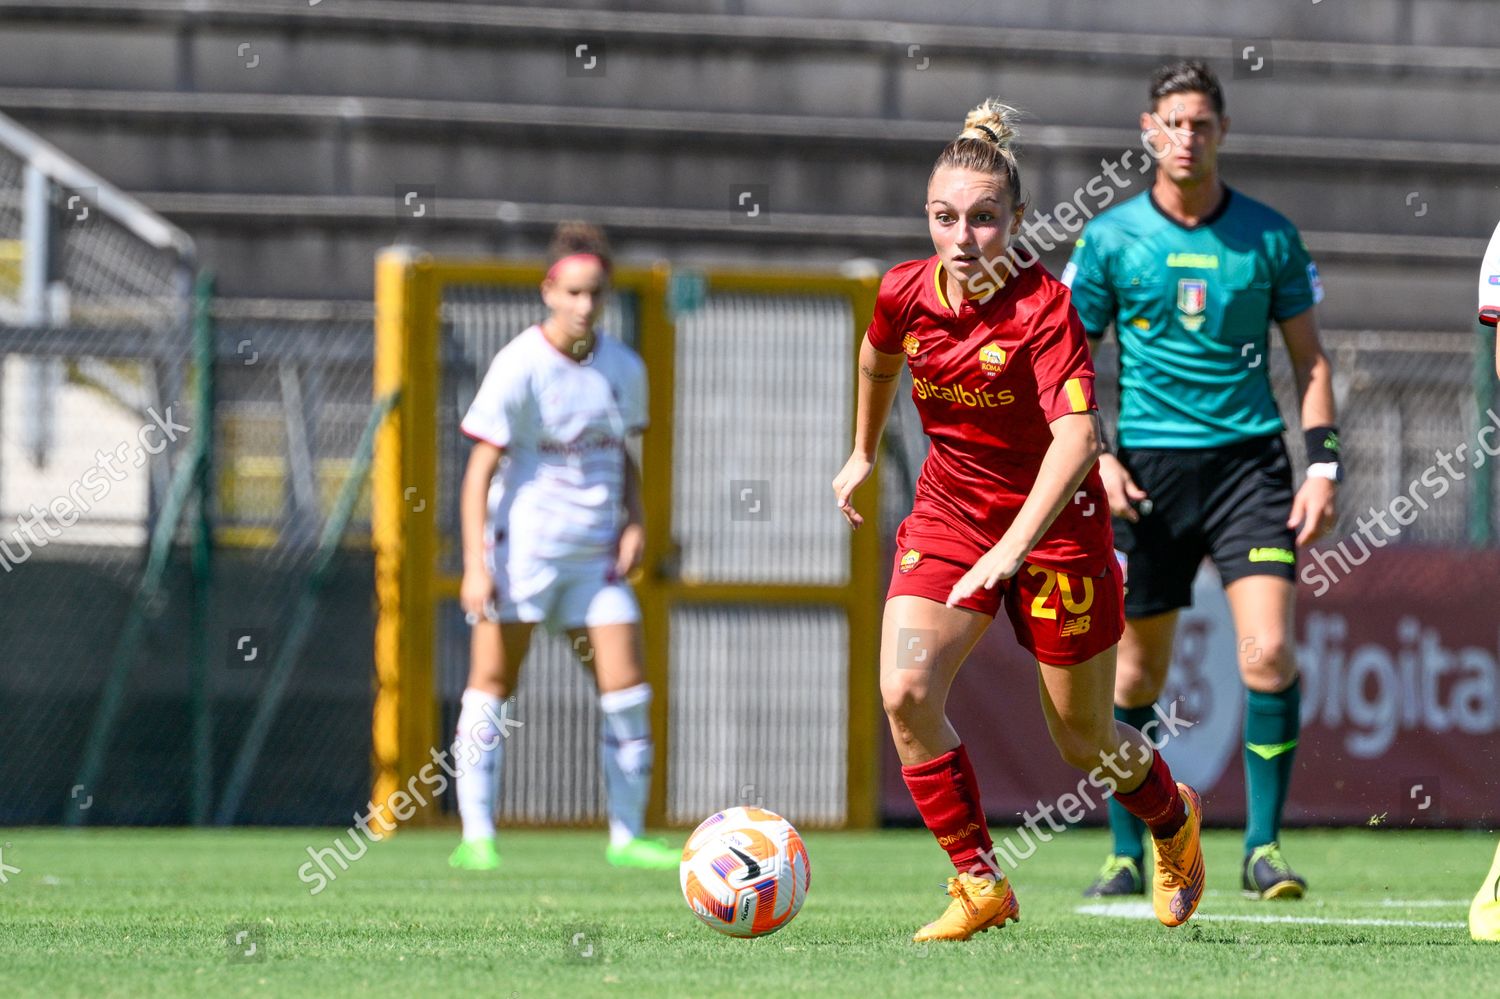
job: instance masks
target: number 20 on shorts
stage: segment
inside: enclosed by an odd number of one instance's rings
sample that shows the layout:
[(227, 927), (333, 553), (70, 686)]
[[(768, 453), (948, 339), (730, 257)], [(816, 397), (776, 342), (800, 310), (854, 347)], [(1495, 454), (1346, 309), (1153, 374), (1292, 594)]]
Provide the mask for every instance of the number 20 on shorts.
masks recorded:
[[(1057, 608), (1045, 606), (1054, 589), (1059, 589), (1063, 608), (1072, 615), (1081, 615), (1091, 607), (1094, 599), (1093, 580), (1087, 577), (1074, 578), (1046, 567), (1028, 564), (1026, 569), (1030, 575), (1043, 577), (1041, 587), (1030, 605), (1030, 613), (1033, 617), (1052, 620), (1057, 619)], [(1074, 586), (1081, 581), (1082, 586), (1082, 599), (1075, 599)]]

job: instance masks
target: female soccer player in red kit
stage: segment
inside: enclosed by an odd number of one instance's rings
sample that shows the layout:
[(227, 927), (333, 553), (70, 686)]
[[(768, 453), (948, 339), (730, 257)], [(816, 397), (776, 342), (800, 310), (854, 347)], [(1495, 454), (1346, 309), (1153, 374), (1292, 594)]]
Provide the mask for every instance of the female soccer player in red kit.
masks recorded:
[(1160, 922), (1178, 926), (1195, 911), (1204, 886), (1198, 795), (1175, 780), (1141, 733), (1112, 717), (1115, 645), (1124, 628), (1122, 572), (1113, 554), (1108, 503), (1095, 464), (1101, 448), (1089, 347), (1067, 290), (1038, 264), (1020, 268), (1008, 248), (1025, 212), (1012, 150), (1014, 110), (991, 99), (969, 113), (961, 133), (941, 151), (928, 180), (926, 211), (936, 255), (896, 265), (884, 276), (859, 359), (858, 406), (853, 454), (833, 482), (837, 503), (853, 529), (864, 522), (849, 498), (871, 471), (903, 362), (911, 367), (914, 400), (931, 446), (917, 484), (914, 507), (898, 531), (896, 563), (884, 608), (880, 690), (906, 783), (925, 822), (958, 870), (947, 884), (952, 901), (940, 918), (917, 931), (914, 940), (961, 940), (1020, 916), (1015, 894), (996, 865), (973, 766), (943, 710), (954, 675), (1003, 604), (1020, 643), (1037, 658), (1042, 705), (1052, 739), (1065, 760), (1110, 788), (1124, 807), (1147, 823), (1156, 844), (1154, 904)]

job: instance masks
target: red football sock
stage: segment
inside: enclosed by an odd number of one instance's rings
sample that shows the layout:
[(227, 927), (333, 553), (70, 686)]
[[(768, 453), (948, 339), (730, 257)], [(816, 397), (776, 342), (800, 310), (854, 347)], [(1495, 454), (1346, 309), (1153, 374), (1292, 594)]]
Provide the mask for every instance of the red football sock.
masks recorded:
[(902, 776), (926, 825), (949, 855), (956, 869), (962, 873), (1000, 875), (993, 867), (993, 846), (981, 805), (977, 779), (964, 747), (960, 746), (925, 763), (902, 767)]
[(1115, 801), (1146, 824), (1155, 838), (1168, 839), (1176, 833), (1187, 820), (1186, 808), (1174, 779), (1165, 761), (1159, 753), (1154, 753), (1152, 764), (1144, 782), (1135, 791), (1115, 793)]

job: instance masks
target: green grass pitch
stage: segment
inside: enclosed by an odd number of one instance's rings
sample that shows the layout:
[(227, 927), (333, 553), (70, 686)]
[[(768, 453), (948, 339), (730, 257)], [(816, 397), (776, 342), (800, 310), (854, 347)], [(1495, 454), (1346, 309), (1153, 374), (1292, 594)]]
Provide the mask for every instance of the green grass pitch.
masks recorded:
[(616, 871), (604, 865), (602, 831), (505, 831), (498, 873), (452, 873), (444, 863), (455, 833), (414, 830), (374, 847), (317, 897), (296, 876), (308, 846), (330, 846), (334, 830), (64, 830), (0, 829), (0, 996), (351, 995), (635, 996), (784, 995), (852, 996), (1055, 995), (1145, 996), (1483, 994), (1494, 989), (1500, 946), (1472, 943), (1464, 926), (1468, 904), (1494, 853), (1493, 835), (1449, 832), (1292, 831), (1283, 842), (1313, 888), (1302, 902), (1258, 903), (1238, 892), (1239, 841), (1231, 831), (1213, 831), (1206, 842), (1210, 889), (1194, 921), (1171, 931), (1148, 919), (1088, 914), (1078, 893), (1101, 862), (1107, 840), (1100, 830), (1072, 830), (1043, 845), (1013, 871), (1023, 921), (964, 944), (914, 945), (909, 934), (942, 909), (946, 860), (925, 832), (806, 833), (812, 868), (811, 892), (800, 915), (780, 933), (750, 941), (724, 938), (698, 923), (681, 900), (675, 872)]

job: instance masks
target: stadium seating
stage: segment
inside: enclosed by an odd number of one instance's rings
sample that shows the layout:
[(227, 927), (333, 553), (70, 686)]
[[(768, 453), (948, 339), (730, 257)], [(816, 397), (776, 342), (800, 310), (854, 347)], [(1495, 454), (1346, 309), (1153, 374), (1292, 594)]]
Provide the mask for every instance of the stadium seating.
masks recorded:
[[(1472, 128), (1500, 71), (1494, 50), (1453, 47), (1494, 33), (1477, 1), (1380, 2), (1354, 20), (1311, 8), (1286, 17), (1297, 42), (1272, 40), (1269, 78), (1234, 62), (1235, 39), (1233, 12), (1211, 25), (1169, 19), (1162, 0), (1162, 21), (1189, 35), (1131, 35), (1072, 4), (1042, 12), (977, 5), (951, 25), (817, 20), (846, 12), (840, 3), (738, 5), (747, 16), (696, 14), (685, 4), (629, 4), (631, 12), (442, 3), (330, 5), (137, 3), (128, 22), (117, 4), (0, 2), (0, 107), (192, 231), (227, 295), (366, 299), (374, 248), (401, 236), (452, 252), (534, 252), (557, 217), (588, 214), (609, 224), (624, 256), (827, 268), (855, 256), (887, 261), (926, 251), (915, 199), (933, 152), (973, 99), (996, 92), (1033, 112), (1024, 148), (1032, 205), (1055, 205), (1098, 171), (1098, 161), (1137, 146), (1133, 121), (1150, 67), (1171, 54), (1207, 54), (1225, 73), (1235, 134), (1226, 150), (1231, 183), (1278, 206), (1305, 230), (1332, 292), (1324, 323), (1337, 328), (1462, 329), (1464, 309), (1440, 304), (1463, 299), (1494, 210), (1490, 178), (1500, 148)], [(417, 221), (400, 219), (397, 185), (435, 187), (435, 210)], [(605, 52), (603, 79), (568, 68), (575, 39)], [(755, 221), (736, 217), (731, 204), (739, 186), (758, 188), (770, 202)], [(1421, 177), (1443, 174), (1442, 197), (1423, 194)], [(871, 9), (902, 18), (907, 9), (889, 2)], [(1396, 33), (1413, 45), (1370, 44)], [(1044, 258), (1060, 267), (1065, 247)]]

